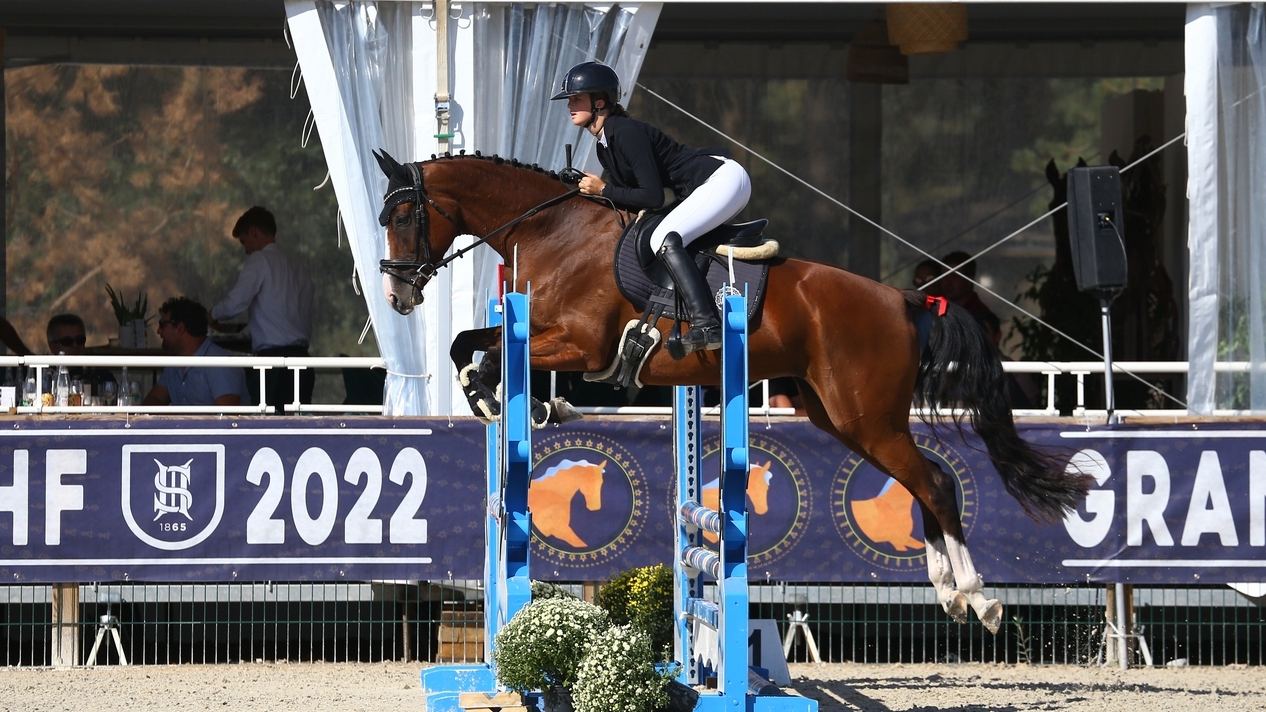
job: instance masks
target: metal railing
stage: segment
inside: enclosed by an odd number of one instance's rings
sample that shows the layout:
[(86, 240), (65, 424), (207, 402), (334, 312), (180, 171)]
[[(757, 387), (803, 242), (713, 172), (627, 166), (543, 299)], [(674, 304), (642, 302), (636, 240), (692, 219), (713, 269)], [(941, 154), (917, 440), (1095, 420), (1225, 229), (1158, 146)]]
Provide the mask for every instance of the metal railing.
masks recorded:
[[(206, 664), (263, 661), (377, 662), (382, 660), (441, 662), (476, 661), (483, 657), (481, 590), (451, 582), (171, 584), (135, 583), (78, 585), (79, 621), (66, 637), (53, 619), (51, 586), (0, 586), (0, 667), (52, 665), (56, 640), (72, 640), (74, 664)], [(893, 663), (954, 662), (1090, 665), (1105, 664), (1107, 586), (987, 585), (985, 595), (1003, 601), (1006, 619), (996, 636), (975, 622), (959, 626), (942, 612), (929, 585), (765, 583), (750, 586), (751, 618), (775, 620), (792, 662), (814, 662), (811, 646), (821, 662)], [(1266, 607), (1224, 586), (1204, 586), (1191, 588), (1135, 587), (1132, 594), (1133, 630), (1146, 644), (1155, 667), (1183, 658), (1190, 665), (1266, 665)], [(1131, 666), (1147, 664), (1136, 641), (1129, 652)], [(93, 658), (88, 657), (98, 639), (103, 641)], [(581, 584), (568, 587), (580, 595)]]
[[(256, 415), (268, 413), (272, 409), (265, 403), (235, 406), (127, 405), (102, 405), (58, 406), (44, 404), (45, 370), (61, 367), (143, 369), (204, 367), (245, 368), (257, 370), (260, 394), (266, 393), (266, 374), (269, 369), (288, 369), (292, 372), (294, 400), (284, 405), (285, 411), (295, 413), (382, 413), (383, 405), (331, 404), (301, 403), (299, 383), (302, 371), (307, 369), (386, 368), (384, 359), (374, 357), (270, 357), (248, 356), (69, 356), (35, 355), (23, 357), (10, 356), (0, 357), (0, 368), (24, 367), (34, 373), (35, 397), (31, 405), (15, 407), (18, 414), (229, 414)], [(18, 397), (23, 386), (19, 385)]]
[[(382, 405), (321, 404), (300, 402), (298, 392), (300, 373), (305, 369), (386, 368), (385, 360), (375, 357), (266, 357), (244, 356), (210, 357), (149, 356), (0, 356), (0, 368), (25, 367), (34, 371), (39, 394), (43, 394), (44, 371), (61, 366), (95, 368), (232, 367), (249, 368), (257, 371), (262, 394), (268, 369), (290, 369), (295, 385), (295, 401), (285, 404), (285, 411), (296, 413), (382, 413)], [(1064, 376), (1076, 379), (1076, 400), (1071, 414), (1076, 417), (1096, 417), (1106, 414), (1106, 410), (1086, 407), (1086, 376), (1104, 373), (1103, 362), (1007, 362), (1002, 365), (1007, 373), (1046, 376), (1046, 404), (1041, 408), (1015, 410), (1017, 416), (1051, 417), (1060, 415), (1055, 399), (1057, 379)], [(267, 405), (223, 406), (182, 406), (102, 405), (63, 407), (46, 405), (37, 400), (33, 405), (17, 407), (18, 414), (114, 413), (159, 414), (260, 414), (268, 411)], [(1114, 373), (1157, 376), (1185, 375), (1190, 367), (1187, 362), (1143, 362), (1121, 361), (1113, 364)], [(669, 415), (672, 408), (665, 406), (599, 406), (576, 403), (577, 409), (586, 415)], [(761, 404), (750, 408), (753, 416), (775, 417), (796, 415), (795, 409), (769, 407), (769, 381), (761, 381)], [(1123, 416), (1185, 416), (1190, 414), (1186, 408), (1119, 409), (1115, 412)], [(1222, 374), (1252, 373), (1252, 362), (1216, 362), (1214, 372)], [(1252, 410), (1217, 409), (1211, 414), (1216, 417), (1251, 416)], [(716, 415), (720, 412), (715, 407), (704, 410), (704, 415)], [(551, 378), (551, 397), (555, 396), (554, 383)]]

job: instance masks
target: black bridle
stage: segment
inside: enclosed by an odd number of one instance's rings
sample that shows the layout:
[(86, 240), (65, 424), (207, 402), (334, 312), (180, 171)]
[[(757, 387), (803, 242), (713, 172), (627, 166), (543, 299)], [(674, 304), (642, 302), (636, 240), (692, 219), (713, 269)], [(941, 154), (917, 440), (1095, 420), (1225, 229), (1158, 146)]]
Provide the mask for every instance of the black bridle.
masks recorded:
[(384, 197), (384, 203), (390, 202), (393, 197), (405, 193), (414, 192), (414, 233), (415, 243), (412, 259), (384, 259), (380, 261), (380, 272), (400, 280), (419, 291), (445, 266), (499, 233), (512, 227), (546, 209), (581, 194), (578, 189), (572, 189), (565, 193), (550, 199), (478, 239), (472, 244), (438, 261), (434, 261), (429, 236), (429, 220), (426, 209), (428, 204), (455, 226), (458, 222), (441, 207), (427, 194), (423, 184), (423, 175), (417, 163), (407, 163), (413, 183), (395, 190)]

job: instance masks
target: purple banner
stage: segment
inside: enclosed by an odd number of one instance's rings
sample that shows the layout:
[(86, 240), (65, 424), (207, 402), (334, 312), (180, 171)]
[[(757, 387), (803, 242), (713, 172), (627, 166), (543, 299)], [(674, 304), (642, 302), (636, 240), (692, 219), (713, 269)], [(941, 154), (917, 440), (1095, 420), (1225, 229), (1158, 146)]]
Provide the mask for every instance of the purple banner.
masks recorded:
[[(114, 580), (331, 580), (483, 578), (484, 428), (471, 420), (358, 418), (345, 419), (285, 418), (233, 421), (192, 418), (131, 421), (22, 421), (0, 435), (0, 576), (15, 583)], [(1023, 437), (1092, 473), (1098, 484), (1075, 515), (1054, 525), (1036, 525), (1005, 491), (977, 440), (960, 440), (955, 429), (914, 428), (917, 442), (957, 483), (962, 521), (978, 568), (988, 583), (1134, 582), (1142, 585), (1266, 581), (1266, 428), (1230, 423), (1178, 427), (1092, 427), (1057, 424), (1021, 426)], [(807, 422), (756, 422), (751, 427), (749, 578), (754, 581), (855, 582), (926, 582), (926, 565), (920, 509), (904, 489)], [(530, 500), (534, 528), (533, 579), (602, 580), (633, 567), (668, 562), (672, 551), (674, 475), (669, 420), (588, 420), (534, 435), (535, 468)], [(704, 422), (704, 503), (715, 504), (717, 424)]]

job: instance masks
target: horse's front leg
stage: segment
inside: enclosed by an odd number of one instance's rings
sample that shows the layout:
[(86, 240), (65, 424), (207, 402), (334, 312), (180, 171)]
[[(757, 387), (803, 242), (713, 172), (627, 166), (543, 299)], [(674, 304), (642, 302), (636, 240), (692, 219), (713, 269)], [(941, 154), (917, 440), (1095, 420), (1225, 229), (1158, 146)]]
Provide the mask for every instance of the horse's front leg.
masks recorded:
[[(459, 333), (451, 345), (450, 354), (457, 371), (459, 383), (473, 413), (485, 424), (495, 421), (500, 414), (500, 404), (496, 389), (500, 382), (500, 359), (501, 327), (488, 327)], [(486, 353), (480, 363), (474, 363), (474, 354), (478, 350)]]
[[(555, 325), (530, 338), (531, 368), (541, 370), (571, 372), (593, 372), (602, 368), (600, 343), (592, 337), (578, 339), (567, 326)], [(562, 397), (555, 397), (545, 403), (533, 399), (532, 421), (534, 426), (539, 428), (549, 423), (567, 423), (581, 418), (582, 414)], [(585, 333), (592, 333), (598, 330), (590, 329)]]

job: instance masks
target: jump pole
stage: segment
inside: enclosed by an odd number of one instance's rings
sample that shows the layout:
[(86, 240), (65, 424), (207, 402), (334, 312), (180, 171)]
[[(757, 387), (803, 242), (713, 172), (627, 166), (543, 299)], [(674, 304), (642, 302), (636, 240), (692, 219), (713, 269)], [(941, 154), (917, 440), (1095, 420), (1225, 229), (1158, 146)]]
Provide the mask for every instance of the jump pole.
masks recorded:
[(462, 712), (459, 702), (460, 693), (482, 692), (493, 695), (498, 689), (492, 654), (496, 633), (532, 599), (528, 560), (531, 536), (531, 524), (527, 498), (532, 469), (529, 379), (529, 295), (513, 292), (489, 303), (488, 326), (502, 325), (502, 359), (501, 418), (487, 426), (487, 508), (485, 524), (486, 551), (484, 581), (485, 663), (475, 665), (446, 665), (429, 668), (420, 672), (427, 712)]
[[(676, 548), (674, 560), (675, 636), (674, 653), (682, 665), (677, 681), (687, 686), (704, 685), (709, 668), (715, 669), (716, 689), (700, 692), (694, 707), (697, 712), (743, 711), (754, 712), (817, 712), (817, 701), (786, 694), (748, 667), (749, 607), (747, 568), (748, 526), (746, 491), (749, 469), (748, 430), (748, 342), (746, 298), (741, 295), (725, 296), (722, 306), (723, 333), (721, 387), (721, 460), (719, 510), (715, 512), (701, 505), (701, 389), (697, 386), (677, 386), (674, 395), (674, 451), (678, 478)], [(718, 649), (714, 667), (708, 664), (694, 637), (695, 624), (715, 629)], [(716, 602), (705, 599), (703, 575), (707, 573), (716, 580)], [(703, 547), (702, 533), (707, 530), (719, 536), (717, 553)]]

